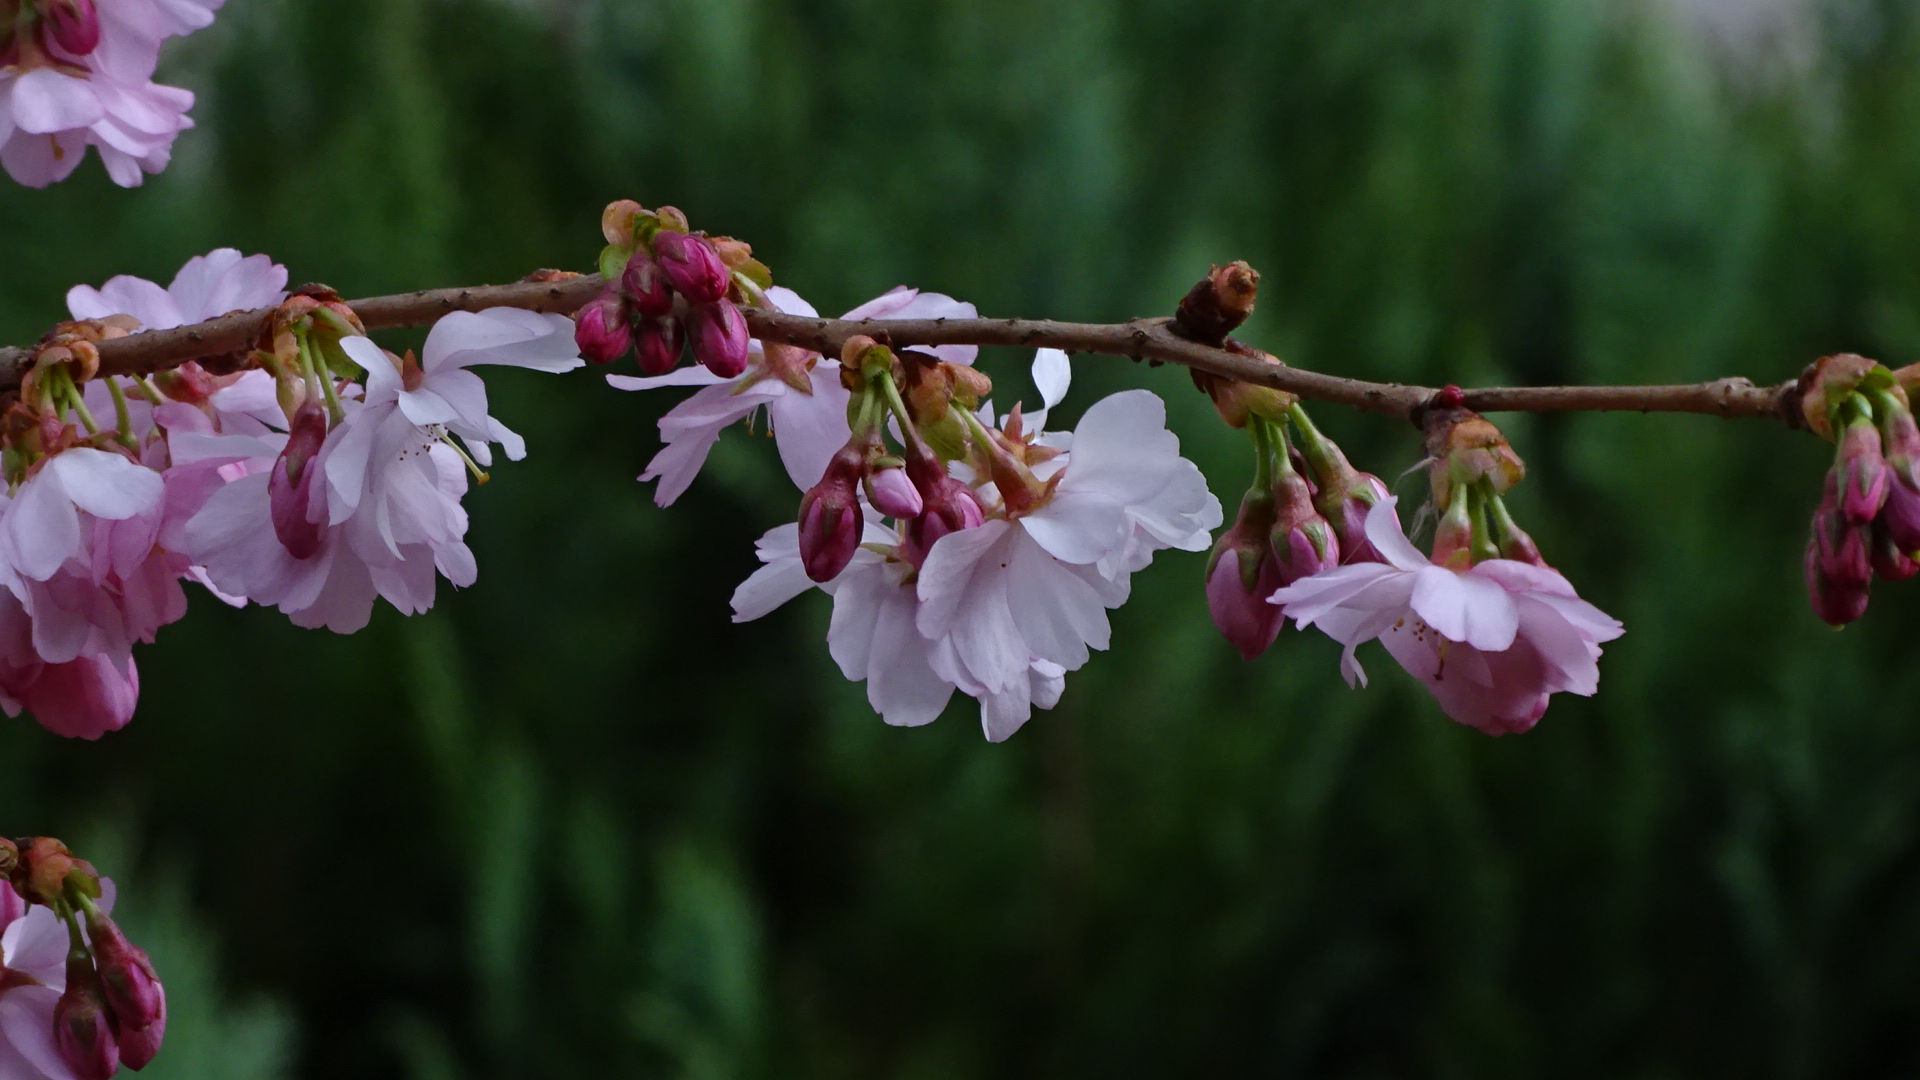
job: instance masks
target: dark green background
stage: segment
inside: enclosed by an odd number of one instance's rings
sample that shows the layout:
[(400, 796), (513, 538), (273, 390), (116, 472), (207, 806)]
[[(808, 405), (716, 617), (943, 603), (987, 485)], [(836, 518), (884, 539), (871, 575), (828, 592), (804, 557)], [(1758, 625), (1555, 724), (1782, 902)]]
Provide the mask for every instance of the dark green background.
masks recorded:
[[(1001, 747), (984, 744), (968, 703), (924, 730), (886, 729), (826, 657), (822, 597), (735, 628), (725, 603), (760, 534), (796, 502), (768, 442), (730, 433), (690, 495), (664, 513), (635, 482), (672, 396), (611, 393), (593, 373), (489, 377), (498, 414), (527, 434), (533, 455), (469, 497), (480, 583), (346, 639), (194, 595), (192, 614), (140, 653), (146, 700), (134, 724), (97, 744), (60, 742), (25, 720), (0, 724), (0, 818), (7, 833), (67, 836), (127, 884), (125, 910), (169, 977), (174, 1026), (153, 1078), (1320, 1076), (1324, 1077), (1871, 1077), (1920, 1071), (1920, 721), (1914, 705), (1920, 586), (1882, 586), (1862, 624), (1835, 634), (1806, 611), (1798, 561), (1827, 449), (1768, 422), (1679, 417), (1507, 418), (1532, 474), (1515, 505), (1547, 554), (1629, 631), (1608, 649), (1597, 699), (1559, 698), (1534, 734), (1494, 741), (1453, 724), (1376, 648), (1371, 690), (1345, 688), (1330, 641), (1289, 631), (1266, 658), (1243, 665), (1210, 628), (1195, 554), (1163, 554), (1115, 617), (1114, 648), (1070, 678), (1065, 700)], [(1101, 320), (1164, 312), (1209, 263), (1247, 257), (1266, 275), (1251, 340), (1318, 370), (1426, 382), (1781, 380), (1824, 351), (1920, 361), (1920, 27), (1902, 1), (1780, 2), (1785, 32), (1720, 36), (1669, 0), (551, 0), (232, 0), (213, 30), (169, 46), (163, 75), (203, 95), (171, 169), (134, 193), (111, 188), (96, 162), (50, 192), (0, 186), (0, 340), (24, 343), (61, 314), (64, 289), (126, 271), (166, 280), (189, 255), (231, 244), (358, 296), (591, 264), (600, 206), (616, 196), (683, 206), (697, 226), (749, 239), (782, 281), (834, 312), (904, 281), (976, 301), (984, 312)], [(1084, 358), (1067, 416), (1112, 388), (1150, 386), (1230, 507), (1248, 474), (1243, 449), (1177, 371)], [(1391, 478), (1418, 455), (1411, 428), (1318, 409), (1360, 464)], [(984, 357), (1008, 392), (1025, 386), (1023, 355)]]

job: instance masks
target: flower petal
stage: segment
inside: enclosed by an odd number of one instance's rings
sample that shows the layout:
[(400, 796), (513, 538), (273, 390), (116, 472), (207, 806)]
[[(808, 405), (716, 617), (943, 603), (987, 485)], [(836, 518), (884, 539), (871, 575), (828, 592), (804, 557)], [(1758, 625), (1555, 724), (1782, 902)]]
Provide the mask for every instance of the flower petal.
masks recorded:
[(1512, 594), (1494, 581), (1429, 565), (1417, 571), (1409, 604), (1414, 613), (1447, 639), (1490, 652), (1502, 651), (1512, 646), (1519, 625), (1518, 612)]

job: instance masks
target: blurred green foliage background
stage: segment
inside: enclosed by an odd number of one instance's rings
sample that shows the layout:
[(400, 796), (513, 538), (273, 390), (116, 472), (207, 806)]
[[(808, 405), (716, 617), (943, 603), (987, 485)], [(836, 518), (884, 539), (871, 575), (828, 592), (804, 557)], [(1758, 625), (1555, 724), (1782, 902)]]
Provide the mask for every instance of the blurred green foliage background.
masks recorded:
[[(194, 595), (192, 615), (142, 652), (143, 713), (97, 745), (61, 742), (24, 719), (0, 724), (0, 819), (9, 835), (52, 833), (89, 846), (169, 980), (174, 1026), (151, 1078), (840, 1077), (1878, 1077), (1920, 1072), (1920, 719), (1914, 706), (1920, 587), (1883, 586), (1863, 623), (1834, 634), (1805, 609), (1798, 557), (1827, 451), (1770, 423), (1637, 415), (1505, 419), (1533, 474), (1516, 506), (1547, 554), (1630, 632), (1608, 649), (1597, 699), (1560, 698), (1534, 734), (1494, 741), (1452, 724), (1376, 649), (1371, 690), (1346, 689), (1330, 641), (1289, 631), (1261, 661), (1243, 665), (1210, 628), (1195, 555), (1163, 554), (1115, 617), (1115, 647), (1070, 679), (1066, 699), (1001, 747), (983, 743), (969, 702), (926, 730), (886, 729), (826, 657), (821, 596), (736, 628), (726, 598), (796, 499), (766, 440), (730, 434), (689, 497), (664, 513), (635, 482), (672, 394), (613, 394), (590, 372), (490, 379), (499, 414), (528, 436), (533, 455), (469, 497), (480, 583), (346, 639)], [(353, 295), (514, 278), (537, 266), (588, 267), (610, 198), (681, 205), (699, 226), (749, 239), (782, 281), (834, 312), (904, 281), (978, 302), (984, 312), (1104, 320), (1164, 312), (1209, 263), (1247, 257), (1266, 275), (1251, 340), (1314, 369), (1421, 382), (1781, 380), (1826, 351), (1920, 361), (1920, 13), (1901, 0), (519, 0), (231, 0), (214, 29), (169, 47), (162, 76), (202, 95), (171, 170), (129, 193), (91, 164), (53, 191), (0, 187), (0, 340), (24, 343), (61, 314), (64, 289), (126, 271), (165, 281), (189, 255), (232, 244)], [(1250, 473), (1244, 450), (1177, 371), (1083, 358), (1068, 413), (1120, 386), (1153, 386), (1229, 508)], [(1319, 409), (1360, 465), (1392, 477), (1418, 456), (1411, 428)], [(1026, 387), (1024, 355), (984, 357), (1007, 394)]]

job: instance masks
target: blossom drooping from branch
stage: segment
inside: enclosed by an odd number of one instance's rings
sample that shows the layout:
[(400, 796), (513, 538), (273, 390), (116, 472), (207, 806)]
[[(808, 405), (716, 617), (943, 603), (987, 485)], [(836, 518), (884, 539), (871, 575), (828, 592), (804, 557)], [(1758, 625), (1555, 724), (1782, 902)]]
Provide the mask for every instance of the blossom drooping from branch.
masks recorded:
[(225, 0), (26, 0), (8, 6), (15, 10), (10, 25), (0, 26), (0, 164), (16, 182), (41, 188), (70, 176), (90, 145), (98, 151), (113, 181), (123, 187), (139, 186), (145, 173), (157, 173), (168, 165), (173, 138), (194, 124), (185, 114), (195, 101), (192, 92), (152, 82), (163, 38), (205, 27)]
[[(889, 724), (920, 725), (937, 717), (955, 688), (979, 700), (985, 736), (1000, 742), (1024, 724), (1033, 708), (1057, 704), (1067, 675), (1110, 642), (1106, 611), (1127, 599), (1131, 574), (1162, 547), (1204, 550), (1221, 509), (1164, 424), (1163, 403), (1146, 390), (1117, 393), (1091, 407), (1071, 435), (1027, 431), (1017, 408), (996, 431), (958, 405), (951, 410), (971, 428), (967, 450), (941, 462), (917, 432), (934, 419), (924, 404), (899, 414), (904, 399), (891, 388), (908, 362), (945, 366), (951, 361), (900, 361), (868, 339), (854, 339), (842, 361), (858, 364), (863, 429), (852, 432), (843, 451), (883, 472), (893, 468), (868, 449), (881, 427), (878, 402), (891, 402), (922, 507), (920, 519), (866, 524), (859, 544), (830, 576), (814, 572), (805, 547), (807, 520), (773, 530), (760, 543), (762, 566), (734, 595), (736, 621), (756, 618), (815, 584), (835, 598), (829, 650), (849, 678), (867, 682), (869, 702)], [(1051, 406), (1065, 391), (1065, 367), (1051, 354), (1036, 363), (1036, 378)], [(923, 376), (924, 385), (953, 385)]]
[(1367, 539), (1386, 561), (1348, 564), (1296, 582), (1271, 597), (1301, 627), (1316, 625), (1345, 647), (1341, 667), (1350, 685), (1367, 683), (1355, 652), (1360, 644), (1378, 638), (1406, 671), (1422, 681), (1451, 719), (1493, 735), (1528, 731), (1545, 713), (1551, 694), (1564, 691), (1586, 696), (1597, 691), (1600, 645), (1621, 635), (1621, 624), (1579, 597), (1565, 578), (1553, 570), (1509, 559), (1485, 559), (1463, 569), (1436, 565), (1410, 544), (1391, 513), (1396, 501), (1388, 497), (1367, 517)]

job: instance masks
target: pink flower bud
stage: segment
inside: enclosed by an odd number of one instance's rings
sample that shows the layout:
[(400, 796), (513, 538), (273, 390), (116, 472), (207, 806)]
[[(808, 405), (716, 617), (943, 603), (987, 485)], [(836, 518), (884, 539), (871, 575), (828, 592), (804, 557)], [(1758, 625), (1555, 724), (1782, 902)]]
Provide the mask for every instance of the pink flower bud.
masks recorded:
[(1905, 548), (1894, 541), (1887, 529), (1883, 527), (1885, 520), (1884, 514), (1882, 521), (1873, 528), (1871, 538), (1871, 560), (1875, 575), (1884, 580), (1893, 581), (1905, 581), (1920, 571), (1920, 563), (1913, 558), (1911, 549)]
[(1891, 473), (1882, 454), (1881, 434), (1868, 417), (1863, 416), (1847, 424), (1840, 438), (1834, 470), (1839, 480), (1839, 508), (1849, 524), (1859, 526), (1870, 524), (1878, 515), (1887, 497)]
[(1920, 428), (1908, 407), (1898, 398), (1888, 394), (1876, 400), (1882, 412), (1880, 423), (1883, 455), (1896, 480), (1905, 479), (1911, 487), (1920, 488)]
[(688, 330), (696, 360), (718, 376), (727, 379), (738, 377), (746, 371), (750, 355), (750, 339), (744, 318), (736, 305), (725, 298), (712, 303), (696, 306), (689, 317)]
[(883, 515), (904, 520), (916, 517), (924, 510), (924, 499), (901, 467), (887, 467), (870, 470), (864, 480), (869, 502)]
[(88, 935), (97, 966), (102, 993), (117, 1026), (122, 1062), (137, 1071), (151, 1061), (163, 1038), (166, 1022), (165, 991), (146, 952), (131, 943), (111, 919), (94, 909), (87, 914)]
[(635, 331), (638, 365), (645, 374), (655, 376), (667, 374), (679, 365), (685, 346), (685, 331), (678, 319), (666, 318), (640, 320)]
[(1810, 540), (1807, 548), (1804, 567), (1810, 601), (1816, 616), (1835, 627), (1843, 626), (1861, 617), (1869, 605), (1869, 588), (1863, 584), (1835, 582), (1823, 572), (1817, 541)]
[(913, 553), (922, 558), (940, 538), (951, 533), (980, 526), (985, 520), (984, 510), (976, 494), (968, 487), (948, 474), (945, 467), (925, 444), (916, 440), (908, 444), (906, 472), (922, 498), (923, 510), (908, 526), (908, 537)]
[(1271, 532), (1271, 544), (1283, 586), (1339, 565), (1339, 545), (1332, 528), (1314, 507), (1308, 484), (1299, 473), (1290, 471), (1276, 482), (1274, 496), (1274, 522)]
[(1209, 611), (1220, 633), (1248, 661), (1258, 656), (1273, 643), (1286, 619), (1280, 606), (1267, 601), (1284, 583), (1269, 540), (1276, 511), (1270, 493), (1253, 491), (1243, 499), (1235, 524), (1221, 535), (1214, 546), (1208, 567), (1206, 589)]
[(674, 293), (660, 264), (645, 249), (635, 251), (627, 262), (621, 278), (621, 289), (629, 305), (643, 317), (660, 318), (671, 314), (674, 306)]
[(53, 1007), (54, 1045), (61, 1059), (79, 1080), (107, 1080), (119, 1069), (120, 1051), (111, 1023), (110, 1015), (95, 973), (84, 950), (69, 954), (67, 965), (67, 986)]
[(1896, 475), (1889, 487), (1888, 494), (1877, 523), (1878, 528), (1883, 530), (1896, 549), (1907, 553), (1920, 552), (1920, 492), (1903, 477)]
[(320, 550), (324, 531), (322, 522), (313, 520), (312, 509), (315, 478), (320, 471), (308, 467), (323, 445), (327, 434), (327, 414), (320, 404), (310, 399), (299, 407), (293, 418), (287, 443), (275, 464), (269, 480), (270, 514), (275, 534), (291, 556), (301, 560), (311, 558)]
[(1349, 468), (1343, 476), (1323, 478), (1323, 485), (1315, 497), (1315, 506), (1333, 527), (1344, 563), (1385, 562), (1366, 536), (1366, 516), (1389, 494), (1388, 487), (1376, 476)]
[(713, 303), (726, 297), (731, 281), (731, 274), (720, 257), (706, 240), (686, 233), (663, 230), (655, 235), (653, 242), (654, 254), (671, 287), (696, 305)]
[(41, 0), (40, 6), (44, 20), (44, 32), (49, 43), (65, 53), (77, 57), (89, 55), (98, 47), (101, 37), (101, 27), (94, 0)]
[(865, 458), (864, 448), (850, 443), (835, 454), (821, 481), (804, 495), (799, 510), (799, 548), (803, 566), (812, 580), (823, 583), (836, 578), (851, 560), (861, 540), (864, 523), (855, 485), (864, 470)]
[(1836, 473), (1829, 471), (1823, 489), (1823, 499), (1813, 518), (1814, 550), (1823, 579), (1840, 588), (1868, 588), (1872, 579), (1870, 527), (1851, 524), (1842, 508)]
[(593, 364), (609, 364), (623, 356), (631, 345), (632, 337), (621, 292), (617, 286), (610, 285), (576, 314), (575, 340), (582, 357)]
[(171, 400), (195, 405), (204, 404), (218, 388), (211, 377), (198, 362), (189, 361), (178, 368), (168, 371), (155, 373), (150, 378), (158, 389)]

